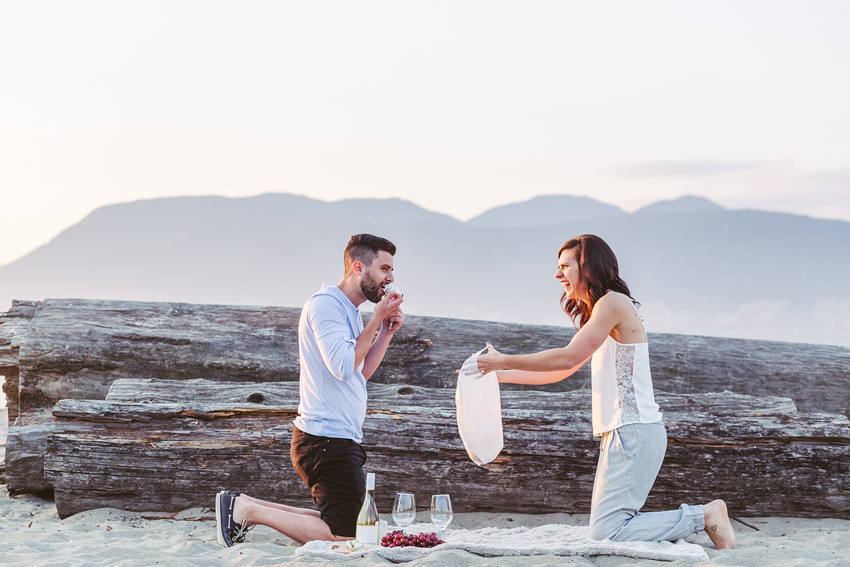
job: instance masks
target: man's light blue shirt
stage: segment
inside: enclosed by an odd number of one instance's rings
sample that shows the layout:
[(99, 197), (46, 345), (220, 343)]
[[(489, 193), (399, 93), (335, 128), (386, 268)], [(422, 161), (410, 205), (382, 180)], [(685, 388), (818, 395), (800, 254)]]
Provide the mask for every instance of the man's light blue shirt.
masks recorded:
[(362, 442), (362, 425), (365, 418), (367, 398), (366, 380), (362, 373), (363, 363), (354, 369), (356, 339), (364, 329), (359, 310), (338, 287), (325, 285), (315, 294), (305, 303), (299, 322), (300, 392), (299, 416), (293, 422), (301, 430), (312, 435), (350, 439), (358, 443)]

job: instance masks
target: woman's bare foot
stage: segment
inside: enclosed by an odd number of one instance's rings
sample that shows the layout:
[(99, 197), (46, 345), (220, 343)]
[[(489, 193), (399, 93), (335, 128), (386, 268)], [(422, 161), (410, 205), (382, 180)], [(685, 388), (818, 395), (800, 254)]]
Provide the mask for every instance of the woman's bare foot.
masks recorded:
[(705, 523), (705, 530), (713, 543), (718, 550), (734, 548), (736, 541), (734, 531), (729, 519), (726, 505), (723, 500), (718, 499), (704, 505)]

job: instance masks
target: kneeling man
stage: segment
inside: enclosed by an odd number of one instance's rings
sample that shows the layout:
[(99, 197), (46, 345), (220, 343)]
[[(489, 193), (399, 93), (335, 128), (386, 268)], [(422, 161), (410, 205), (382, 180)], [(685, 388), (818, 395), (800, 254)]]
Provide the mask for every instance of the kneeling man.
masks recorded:
[[(216, 498), (217, 535), (219, 544), (227, 547), (243, 541), (245, 532), (256, 524), (266, 525), (302, 543), (314, 540), (336, 541), (354, 538), (357, 516), (365, 494), (363, 467), (367, 457), (361, 445), (367, 398), (366, 383), (378, 367), (394, 334), (405, 323), (401, 307), (402, 297), (395, 292), (385, 293), (384, 287), (393, 281), (393, 257), (397, 248), (389, 241), (369, 234), (360, 234), (352, 236), (344, 253), (345, 272), (337, 286), (325, 286), (308, 300), (302, 311), (299, 324), (300, 390), (299, 416), (294, 421), (291, 449), (292, 464), (299, 475), (311, 489), (319, 511), (268, 502), (234, 491), (221, 491)], [(372, 318), (364, 328), (358, 307), (366, 300), (377, 303)]]

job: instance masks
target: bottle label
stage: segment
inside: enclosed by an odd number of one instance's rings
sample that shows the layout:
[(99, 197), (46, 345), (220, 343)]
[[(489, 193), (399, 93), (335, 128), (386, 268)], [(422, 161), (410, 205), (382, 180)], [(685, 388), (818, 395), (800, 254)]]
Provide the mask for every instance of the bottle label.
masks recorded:
[(364, 544), (378, 545), (379, 541), (379, 525), (356, 525), (356, 540)]

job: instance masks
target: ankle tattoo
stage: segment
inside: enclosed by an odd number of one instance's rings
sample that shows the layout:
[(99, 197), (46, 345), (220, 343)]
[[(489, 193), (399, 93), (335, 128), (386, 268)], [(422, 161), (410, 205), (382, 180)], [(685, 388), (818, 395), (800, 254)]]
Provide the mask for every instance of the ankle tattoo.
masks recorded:
[(718, 531), (717, 530), (717, 525), (714, 525), (709, 528), (714, 532)]

